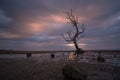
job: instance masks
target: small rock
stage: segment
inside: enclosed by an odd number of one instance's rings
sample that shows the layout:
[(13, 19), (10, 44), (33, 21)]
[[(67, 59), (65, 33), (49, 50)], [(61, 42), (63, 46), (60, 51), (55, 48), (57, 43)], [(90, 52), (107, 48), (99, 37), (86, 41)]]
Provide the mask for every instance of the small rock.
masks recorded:
[(98, 62), (105, 62), (105, 61), (104, 57), (100, 56), (98, 56), (97, 59)]

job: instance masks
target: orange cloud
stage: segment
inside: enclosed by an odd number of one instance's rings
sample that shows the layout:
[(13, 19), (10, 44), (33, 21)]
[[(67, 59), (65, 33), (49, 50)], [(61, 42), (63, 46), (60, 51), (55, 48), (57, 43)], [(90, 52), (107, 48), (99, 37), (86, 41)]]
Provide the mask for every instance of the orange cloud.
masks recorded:
[[(47, 17), (43, 17), (45, 18), (37, 17), (39, 18), (32, 22), (27, 22), (26, 25), (29, 31), (34, 32), (41, 32), (47, 30), (55, 29), (55, 28), (63, 27), (62, 24), (63, 24), (67, 21), (60, 16), (49, 16)], [(60, 24), (61, 24), (61, 25), (60, 26)], [(59, 24), (59, 27), (58, 26)]]
[(31, 31), (35, 32), (42, 31), (42, 24), (36, 23), (28, 23), (28, 25)]
[[(64, 27), (64, 23), (65, 25), (67, 21), (68, 23), (68, 21), (65, 16), (59, 15), (48, 15), (50, 16), (42, 17), (40, 16), (36, 19), (30, 22), (27, 22), (27, 28), (29, 29), (26, 29), (30, 31), (30, 33), (33, 33), (38, 32), (36, 33), (40, 32), (41, 34), (42, 31), (46, 31), (54, 29), (58, 29)], [(85, 20), (85, 18), (84, 17), (80, 17), (79, 20), (81, 22)]]
[[(65, 16), (64, 14), (64, 16), (58, 15), (52, 15), (51, 18), (51, 20), (52, 18), (54, 22), (61, 23), (65, 24), (67, 21), (68, 23), (68, 21)], [(79, 16), (79, 22), (83, 22), (87, 19), (86, 18), (81, 16), (80, 18)]]
[(52, 15), (51, 18), (51, 20), (52, 18), (54, 22), (62, 23), (66, 23), (66, 21), (65, 17), (60, 16), (56, 15)]

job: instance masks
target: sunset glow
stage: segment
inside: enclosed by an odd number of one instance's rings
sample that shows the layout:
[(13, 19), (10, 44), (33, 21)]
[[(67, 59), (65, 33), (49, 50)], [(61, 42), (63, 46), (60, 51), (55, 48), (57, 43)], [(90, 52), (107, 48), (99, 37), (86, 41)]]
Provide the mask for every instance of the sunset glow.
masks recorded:
[(39, 23), (29, 23), (28, 26), (31, 30), (32, 31), (36, 32), (41, 31), (42, 31), (43, 25)]
[(66, 18), (62, 16), (54, 16), (54, 14), (51, 18), (56, 22), (61, 23), (66, 23)]
[[(82, 43), (77, 44), (82, 48), (86, 46), (86, 44)], [(67, 44), (66, 46), (74, 48), (75, 47), (74, 44)]]

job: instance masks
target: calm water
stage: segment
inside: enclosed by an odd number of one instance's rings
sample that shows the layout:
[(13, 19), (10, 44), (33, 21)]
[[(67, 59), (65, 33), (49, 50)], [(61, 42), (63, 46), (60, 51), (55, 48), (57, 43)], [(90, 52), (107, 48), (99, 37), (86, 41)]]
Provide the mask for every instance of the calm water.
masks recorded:
[[(54, 61), (67, 60), (73, 60), (74, 56), (73, 57), (73, 53), (55, 53), (55, 58), (53, 59), (50, 58), (50, 53), (46, 54), (32, 54), (32, 57), (30, 58), (37, 60), (39, 62), (48, 61), (52, 61), (50, 60)], [(98, 54), (94, 53), (85, 53), (87, 54), (80, 55), (79, 60), (79, 62), (94, 63), (98, 62), (95, 60), (97, 58)], [(105, 57), (106, 60), (105, 63), (113, 65), (117, 65), (120, 66), (120, 55), (113, 55), (105, 54), (101, 56)], [(12, 59), (13, 58), (17, 59), (20, 58), (18, 59), (22, 58), (26, 58), (26, 54), (0, 54), (0, 58), (5, 59), (7, 58)]]
[(0, 54), (0, 58), (10, 58), (8, 59), (15, 58), (26, 58), (26, 55), (24, 54)]

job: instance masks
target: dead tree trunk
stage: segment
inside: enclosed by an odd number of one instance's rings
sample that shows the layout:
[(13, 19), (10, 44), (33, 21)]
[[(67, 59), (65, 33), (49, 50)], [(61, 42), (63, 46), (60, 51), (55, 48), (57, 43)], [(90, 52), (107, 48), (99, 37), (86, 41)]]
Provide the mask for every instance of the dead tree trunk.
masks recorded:
[(83, 24), (79, 27), (78, 28), (79, 20), (78, 22), (78, 17), (73, 15), (72, 10), (65, 12), (66, 16), (66, 17), (73, 26), (73, 27), (75, 30), (70, 32), (63, 35), (62, 35), (65, 40), (65, 41), (70, 42), (72, 42), (74, 45), (76, 49), (75, 53), (78, 57), (79, 54), (83, 54), (84, 52), (80, 47), (79, 49), (78, 42), (81, 37), (82, 37), (85, 30), (86, 29)]

